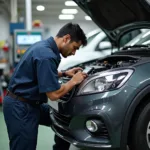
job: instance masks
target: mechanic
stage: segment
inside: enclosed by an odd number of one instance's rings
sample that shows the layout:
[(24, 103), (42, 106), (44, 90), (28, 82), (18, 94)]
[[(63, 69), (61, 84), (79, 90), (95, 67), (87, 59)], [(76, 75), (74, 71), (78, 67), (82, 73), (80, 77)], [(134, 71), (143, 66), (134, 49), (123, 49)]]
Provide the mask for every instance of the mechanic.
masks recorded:
[[(3, 109), (5, 121), (6, 124), (10, 142), (10, 150), (36, 150), (38, 129), (39, 124), (42, 125), (50, 126), (51, 122), (49, 114), (50, 110), (50, 107), (47, 103), (48, 98), (52, 101), (56, 101), (70, 90), (76, 85), (82, 82), (86, 78), (86, 74), (81, 71), (80, 72), (81, 68), (74, 68), (69, 70), (65, 72), (58, 72), (57, 69), (61, 59), (60, 54), (64, 57), (67, 57), (75, 54), (76, 50), (82, 45), (86, 45), (87, 43), (86, 37), (83, 31), (78, 24), (68, 23), (60, 29), (58, 33), (55, 38), (51, 37), (46, 40), (41, 41), (34, 44), (27, 50), (16, 67), (9, 84), (7, 94), (4, 99), (3, 104)], [(53, 150), (69, 150), (70, 144), (62, 139), (55, 135), (55, 145), (53, 146)], [(66, 84), (60, 85), (58, 81), (59, 77), (62, 77), (63, 75), (72, 77)]]

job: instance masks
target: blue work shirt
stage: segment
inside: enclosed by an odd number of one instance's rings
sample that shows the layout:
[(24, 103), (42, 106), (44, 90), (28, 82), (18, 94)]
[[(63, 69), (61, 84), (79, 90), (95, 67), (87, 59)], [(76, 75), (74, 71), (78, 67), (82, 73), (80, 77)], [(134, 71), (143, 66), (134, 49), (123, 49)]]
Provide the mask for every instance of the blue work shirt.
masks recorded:
[(59, 65), (61, 59), (59, 51), (57, 46), (52, 36), (46, 40), (41, 41), (34, 44), (27, 50), (23, 56), (15, 69), (15, 70), (9, 84), (8, 90), (12, 92), (18, 96), (20, 96), (26, 99), (33, 101), (47, 102), (47, 99), (46, 92), (54, 91), (59, 89), (60, 87), (60, 83), (59, 85), (58, 78), (59, 78), (57, 69)]

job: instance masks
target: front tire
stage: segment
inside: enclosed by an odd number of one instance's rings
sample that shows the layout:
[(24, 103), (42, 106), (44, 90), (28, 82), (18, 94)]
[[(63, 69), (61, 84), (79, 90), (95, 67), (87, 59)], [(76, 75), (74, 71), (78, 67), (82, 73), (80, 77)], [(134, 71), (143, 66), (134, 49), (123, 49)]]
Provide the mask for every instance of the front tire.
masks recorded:
[(131, 126), (132, 126), (130, 130), (129, 137), (129, 149), (132, 150), (150, 150), (150, 103), (148, 103), (146, 104), (139, 109), (138, 110), (136, 113), (136, 114), (133, 119), (134, 119)]

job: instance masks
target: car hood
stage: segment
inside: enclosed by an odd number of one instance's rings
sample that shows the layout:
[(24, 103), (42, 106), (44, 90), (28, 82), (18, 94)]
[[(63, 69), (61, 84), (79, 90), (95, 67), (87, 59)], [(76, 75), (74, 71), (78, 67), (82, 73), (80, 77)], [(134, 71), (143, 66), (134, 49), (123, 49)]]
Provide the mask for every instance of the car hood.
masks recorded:
[(119, 41), (121, 36), (125, 33), (130, 31), (134, 29), (143, 28), (150, 28), (150, 2), (147, 1), (149, 0), (74, 0), (82, 10), (83, 9), (92, 19), (108, 36), (110, 40), (114, 46), (119, 46)]

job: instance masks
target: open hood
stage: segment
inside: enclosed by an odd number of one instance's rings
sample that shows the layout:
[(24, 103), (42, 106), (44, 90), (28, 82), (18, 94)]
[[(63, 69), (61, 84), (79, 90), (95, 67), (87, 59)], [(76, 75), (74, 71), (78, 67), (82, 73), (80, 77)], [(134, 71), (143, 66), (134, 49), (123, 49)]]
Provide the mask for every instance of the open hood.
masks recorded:
[(113, 45), (118, 46), (120, 37), (125, 33), (131, 30), (141, 28), (150, 28), (150, 0), (74, 0), (83, 11), (85, 11), (92, 19), (108, 36)]

